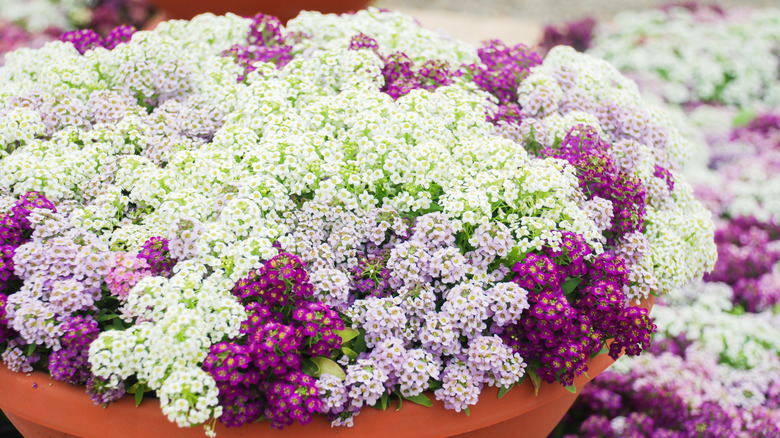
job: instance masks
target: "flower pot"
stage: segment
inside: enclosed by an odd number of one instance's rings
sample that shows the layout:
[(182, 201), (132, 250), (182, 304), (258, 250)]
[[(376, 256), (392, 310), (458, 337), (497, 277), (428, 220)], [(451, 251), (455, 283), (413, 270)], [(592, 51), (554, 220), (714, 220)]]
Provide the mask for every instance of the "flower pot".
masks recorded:
[(209, 12), (219, 15), (229, 12), (245, 16), (252, 16), (260, 12), (278, 17), (283, 23), (298, 15), (301, 10), (312, 10), (327, 13), (344, 13), (365, 8), (371, 0), (341, 0), (335, 1), (301, 0), (280, 1), (266, 0), (223, 0), (219, 1), (207, 0), (150, 0), (153, 4), (163, 11), (168, 19), (189, 19), (199, 14)]
[[(434, 406), (429, 408), (407, 402), (397, 412), (395, 403), (385, 411), (365, 407), (356, 418), (352, 428), (332, 428), (324, 416), (316, 416), (311, 423), (303, 426), (297, 423), (281, 431), (270, 428), (269, 423), (257, 423), (237, 428), (227, 428), (220, 423), (216, 426), (217, 437), (224, 438), (247, 436), (263, 437), (332, 436), (343, 438), (371, 436), (375, 438), (394, 437), (402, 430), (405, 437), (450, 437), (515, 436), (518, 431), (523, 431), (523, 438), (546, 437), (567, 411), (584, 385), (614, 363), (608, 355), (601, 354), (590, 360), (587, 374), (574, 379), (577, 393), (569, 392), (559, 384), (542, 383), (536, 396), (531, 379), (526, 379), (499, 400), (496, 387), (484, 387), (477, 404), (470, 408), (470, 415), (444, 409), (443, 403), (433, 399)], [(145, 437), (204, 437), (204, 431), (199, 427), (179, 428), (164, 416), (156, 399), (145, 399), (137, 409), (131, 396), (105, 407), (93, 405), (82, 388), (54, 380), (42, 372), (16, 373), (0, 366), (0, 407), (25, 437)], [(654, 301), (653, 297), (642, 302), (641, 307), (651, 308)]]

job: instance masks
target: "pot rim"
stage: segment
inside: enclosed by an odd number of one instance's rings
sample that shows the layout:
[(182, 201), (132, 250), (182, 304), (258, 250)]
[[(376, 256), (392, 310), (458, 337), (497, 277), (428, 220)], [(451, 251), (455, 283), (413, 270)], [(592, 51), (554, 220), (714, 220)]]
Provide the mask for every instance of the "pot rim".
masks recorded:
[[(477, 404), (469, 407), (470, 415), (447, 409), (429, 393), (434, 405), (429, 408), (408, 401), (396, 412), (397, 403), (393, 402), (386, 411), (365, 407), (355, 419), (353, 427), (331, 427), (325, 415), (315, 415), (311, 423), (303, 426), (297, 422), (281, 431), (271, 428), (267, 422), (249, 424), (238, 428), (228, 428), (217, 421), (216, 431), (218, 437), (259, 436), (265, 437), (320, 436), (331, 434), (344, 438), (373, 437), (395, 437), (401, 430), (406, 437), (445, 437), (477, 430), (535, 411), (571, 393), (560, 384), (542, 382), (536, 396), (531, 379), (527, 378), (499, 400), (497, 387), (483, 387)], [(17, 373), (0, 364), (0, 410), (52, 429), (79, 436), (99, 438), (117, 435), (118, 430), (126, 431), (125, 436), (141, 437), (154, 436), (189, 437), (205, 437), (202, 427), (180, 428), (168, 420), (162, 412), (158, 399), (146, 398), (137, 408), (133, 398), (127, 396), (105, 408), (94, 405), (85, 392), (84, 388), (55, 380), (43, 372)], [(588, 360), (588, 372), (575, 378), (574, 385), (578, 394), (586, 383), (609, 367), (614, 361), (605, 353)], [(642, 301), (640, 307), (652, 309), (654, 296)]]

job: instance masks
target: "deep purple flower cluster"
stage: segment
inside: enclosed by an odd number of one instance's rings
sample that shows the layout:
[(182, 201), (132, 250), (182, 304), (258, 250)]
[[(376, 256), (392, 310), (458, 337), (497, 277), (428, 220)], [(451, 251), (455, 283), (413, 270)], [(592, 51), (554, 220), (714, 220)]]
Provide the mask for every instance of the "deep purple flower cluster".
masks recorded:
[(531, 68), (542, 63), (542, 58), (537, 52), (522, 44), (518, 44), (514, 46), (507, 46), (499, 40), (492, 40), (484, 43), (478, 51), (478, 55), (481, 61), (481, 66), (473, 65), (466, 67), (473, 72), (473, 80), (480, 88), (496, 96), (501, 104), (515, 103), (517, 99), (517, 89), (521, 81), (529, 75)]
[(111, 385), (109, 380), (93, 375), (87, 382), (86, 387), (86, 391), (93, 403), (97, 405), (105, 405), (120, 400), (126, 393), (125, 381), (120, 381), (118, 385), (115, 386)]
[[(623, 287), (628, 284), (627, 270), (621, 258), (607, 253), (601, 254), (591, 262), (585, 262), (585, 256), (591, 253), (581, 236), (566, 231), (562, 236), (561, 249), (546, 248), (541, 254), (530, 253), (512, 268), (516, 274), (513, 281), (531, 292), (528, 297), (530, 307), (518, 324), (508, 326), (502, 336), (505, 342), (528, 361), (536, 361), (540, 366), (537, 373), (547, 382), (558, 380), (565, 385), (571, 384), (574, 378), (587, 370), (587, 359), (600, 349), (606, 339), (613, 338), (609, 353), (615, 360), (624, 350), (627, 355), (638, 355), (648, 344), (655, 329), (645, 308), (627, 307)], [(564, 283), (579, 278), (581, 282), (577, 289), (565, 290)]]
[(8, 321), (6, 317), (6, 312), (5, 308), (7, 303), (7, 296), (0, 291), (0, 344), (3, 344), (7, 341), (14, 337), (14, 333), (12, 329), (8, 327)]
[(319, 390), (316, 385), (314, 378), (299, 371), (294, 371), (287, 374), (282, 378), (264, 385), (268, 400), (268, 407), (264, 413), (274, 427), (280, 428), (290, 425), (296, 420), (303, 424), (309, 423), (313, 414), (323, 412), (323, 404), (319, 397)]
[[(646, 200), (646, 194), (640, 179), (631, 176), (617, 167), (607, 152), (609, 146), (598, 134), (594, 128), (587, 125), (576, 125), (570, 129), (558, 149), (549, 149), (542, 152), (546, 155), (567, 160), (576, 168), (580, 187), (588, 198), (600, 197), (612, 202), (613, 212), (611, 227), (605, 231), (609, 242), (615, 242), (621, 235), (643, 230)], [(667, 184), (673, 184), (673, 181), (667, 180)]]
[(746, 125), (735, 129), (731, 134), (731, 140), (738, 140), (746, 131), (764, 136), (767, 136), (773, 133), (780, 131), (780, 115), (773, 113), (764, 113), (758, 115), (754, 118)]
[(419, 84), (417, 76), (413, 70), (414, 64), (412, 60), (405, 54), (401, 52), (395, 52), (384, 59), (384, 65), (382, 69), (382, 74), (385, 80), (382, 91), (386, 93), (395, 99), (407, 94), (412, 90), (418, 88)]
[(127, 25), (118, 26), (109, 32), (102, 42), (102, 46), (107, 49), (110, 50), (114, 49), (117, 45), (129, 42), (134, 34), (137, 30), (135, 27)]
[(377, 41), (369, 36), (361, 32), (353, 36), (350, 41), (349, 50), (355, 50), (368, 49), (378, 53), (379, 45)]
[(14, 217), (17, 217), (22, 228), (26, 230), (30, 229), (31, 225), (28, 218), (33, 209), (48, 209), (54, 211), (56, 211), (55, 205), (43, 195), (34, 191), (30, 191), (21, 196), (16, 203), (11, 209), (11, 212)]
[(149, 267), (153, 275), (165, 276), (169, 276), (173, 267), (177, 262), (170, 254), (168, 243), (168, 239), (161, 237), (152, 237), (144, 243), (138, 255), (138, 258), (145, 260)]
[[(588, 320), (583, 320), (581, 324), (577, 312), (566, 298), (561, 287), (562, 281), (567, 277), (568, 265), (557, 265), (551, 257), (543, 254), (539, 255), (531, 253), (512, 268), (516, 275), (513, 281), (531, 292), (528, 296), (530, 307), (517, 324), (508, 326), (502, 336), (505, 342), (517, 352), (527, 361), (535, 361), (539, 363), (538, 373), (545, 381), (552, 382), (557, 379), (566, 385), (571, 384), (573, 378), (587, 370), (586, 360), (592, 350), (600, 348), (600, 339), (592, 331)], [(579, 261), (590, 251), (584, 242), (579, 242), (573, 234), (565, 236), (567, 243), (560, 252), (559, 259), (568, 258)], [(573, 270), (578, 271), (585, 266), (575, 261)]]
[(83, 29), (66, 32), (59, 39), (65, 42), (71, 42), (82, 56), (86, 51), (101, 47), (111, 50), (119, 44), (129, 42), (133, 34), (137, 31), (135, 27), (127, 25), (121, 25), (111, 30), (105, 39), (93, 29)]
[(49, 372), (54, 379), (77, 385), (82, 385), (87, 383), (91, 376), (90, 367), (88, 356), (89, 345), (97, 338), (100, 333), (97, 322), (93, 319), (82, 316), (75, 316), (62, 324), (61, 348), (53, 352), (49, 358)]
[(314, 301), (313, 289), (303, 264), (296, 255), (281, 253), (270, 260), (261, 268), (236, 283), (232, 293), (240, 298), (246, 309), (247, 320), (242, 323), (242, 339), (213, 345), (202, 367), (214, 377), (220, 391), (219, 398), (224, 411), (221, 421), (228, 426), (238, 426), (255, 421), (264, 415), (274, 427), (281, 429), (296, 420), (303, 424), (309, 422), (313, 413), (323, 411), (318, 397), (319, 393), (312, 378), (302, 372), (303, 363), (308, 357), (328, 356), (341, 345), (341, 338), (334, 330), (344, 330), (344, 323), (336, 312), (324, 304)]
[(273, 63), (280, 68), (287, 64), (292, 58), (291, 52), (293, 45), (289, 44), (288, 37), (283, 33), (282, 24), (276, 17), (260, 13), (253, 17), (247, 38), (247, 45), (235, 45), (226, 51), (225, 55), (233, 56), (237, 64), (243, 67), (244, 71), (238, 76), (238, 81), (246, 80), (246, 75), (255, 70), (254, 63), (260, 62)]
[[(642, 376), (635, 373), (622, 374), (606, 371), (595, 381), (583, 389), (582, 393), (559, 426), (559, 430), (565, 438), (584, 437), (620, 438), (627, 437), (714, 438), (748, 436), (764, 437), (778, 436), (780, 429), (764, 410), (757, 410), (751, 413), (752, 421), (743, 425), (738, 417), (739, 412), (711, 401), (705, 401), (695, 409), (691, 409), (675, 387), (661, 384), (643, 384), (638, 388), (631, 383)], [(610, 418), (624, 418), (618, 432), (612, 425)]]
[(37, 192), (31, 191), (21, 196), (7, 214), (0, 213), (0, 292), (7, 290), (9, 283), (15, 279), (13, 258), (18, 247), (27, 241), (32, 230), (28, 217), (32, 210), (38, 208), (56, 211), (54, 205), (42, 195)]
[(548, 25), (545, 27), (542, 39), (539, 45), (540, 49), (545, 53), (554, 47), (560, 45), (565, 45), (570, 46), (580, 52), (584, 52), (591, 47), (594, 29), (596, 25), (596, 21), (593, 18), (588, 17), (565, 23), (559, 27)]
[(15, 246), (10, 244), (2, 244), (0, 247), (0, 294), (8, 288), (11, 281), (15, 278), (14, 271), (13, 257), (15, 252)]
[(265, 306), (273, 312), (281, 312), (283, 307), (297, 304), (301, 301), (310, 298), (313, 292), (313, 288), (308, 279), (308, 275), (301, 260), (295, 255), (283, 253), (276, 256), (267, 262), (259, 269), (250, 273), (248, 277), (239, 280), (233, 290), (233, 294), (240, 298), (245, 305), (251, 302), (256, 302)]
[(520, 126), (522, 119), (522, 109), (520, 105), (515, 103), (509, 103), (505, 104), (499, 105), (495, 113), (489, 115), (488, 119), (491, 123), (496, 124), (503, 122), (511, 125)]
[(723, 282), (731, 285), (734, 292), (734, 302), (744, 306), (748, 311), (756, 312), (768, 309), (780, 302), (780, 291), (770, 287), (760, 287), (759, 283), (764, 276), (771, 275), (773, 265), (780, 260), (780, 252), (775, 245), (769, 243), (780, 240), (780, 225), (772, 222), (762, 222), (751, 216), (734, 218), (724, 226), (716, 229), (715, 240), (718, 250), (718, 260), (712, 272), (704, 276), (705, 281)]
[[(412, 59), (402, 52), (395, 52), (387, 56), (382, 56), (383, 64), (382, 72), (385, 82), (381, 90), (395, 99), (407, 94), (414, 89), (423, 89), (431, 91), (441, 86), (449, 85), (453, 82), (452, 77), (457, 73), (450, 70), (448, 62), (436, 60), (428, 60), (417, 68)], [(378, 53), (379, 46), (376, 40), (362, 33), (358, 33), (351, 38), (349, 48), (351, 50), (360, 50), (367, 49)]]

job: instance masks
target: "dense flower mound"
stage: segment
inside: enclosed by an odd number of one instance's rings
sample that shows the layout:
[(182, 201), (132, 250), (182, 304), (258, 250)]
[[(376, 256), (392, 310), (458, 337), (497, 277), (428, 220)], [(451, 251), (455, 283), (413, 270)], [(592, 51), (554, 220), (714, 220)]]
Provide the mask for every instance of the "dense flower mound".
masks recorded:
[[(663, 111), (643, 102), (635, 85), (606, 63), (565, 48), (553, 49), (545, 59), (526, 47), (491, 41), (479, 49), (423, 29), (403, 14), (371, 9), (341, 16), (305, 12), (284, 26), (273, 18), (201, 15), (190, 21), (166, 21), (150, 32), (140, 31), (111, 48), (83, 45), (84, 39), (54, 42), (39, 50), (10, 52), (0, 73), (0, 211), (9, 230), (26, 220), (30, 229), (12, 243), (13, 279), (5, 291), (3, 361), (14, 370), (46, 369), (62, 380), (84, 382), (95, 402), (106, 403), (125, 393), (156, 393), (164, 413), (182, 427), (220, 420), (233, 427), (265, 418), (278, 429), (323, 413), (336, 425), (350, 425), (365, 406), (385, 407), (397, 398), (427, 405), (434, 396), (449, 409), (468, 412), (486, 385), (510, 389), (527, 375), (569, 386), (611, 337), (610, 356), (640, 354), (655, 328), (639, 301), (668, 291), (713, 268), (716, 254), (711, 218), (680, 173), (690, 146)], [(19, 210), (25, 199), (52, 204)]]

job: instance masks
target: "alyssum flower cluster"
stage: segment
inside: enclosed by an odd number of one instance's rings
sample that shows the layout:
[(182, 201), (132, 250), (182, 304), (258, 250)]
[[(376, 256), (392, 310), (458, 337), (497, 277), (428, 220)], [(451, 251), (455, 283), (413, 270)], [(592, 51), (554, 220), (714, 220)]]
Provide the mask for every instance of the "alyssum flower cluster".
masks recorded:
[(303, 13), (283, 27), (273, 18), (202, 15), (191, 20), (161, 23), (155, 31), (123, 36), (117, 44), (93, 44), (86, 33), (34, 50), (9, 53), (0, 74), (0, 188), (2, 310), (0, 328), (3, 361), (14, 370), (46, 369), (56, 378), (85, 385), (95, 402), (108, 402), (128, 393), (155, 391), (167, 416), (183, 427), (217, 419), (234, 426), (264, 418), (277, 428), (324, 413), (336, 424), (349, 424), (365, 405), (385, 406), (391, 396), (426, 404), (430, 393), (452, 410), (469, 410), (485, 385), (511, 388), (528, 373), (569, 386), (610, 338), (609, 355), (640, 354), (655, 327), (638, 301), (665, 292), (712, 268), (716, 257), (711, 219), (678, 172), (689, 147), (663, 112), (643, 103), (634, 84), (607, 64), (565, 48), (555, 49), (544, 59), (527, 48), (491, 41), (478, 49), (427, 31), (402, 14), (371, 9), (344, 16)]

